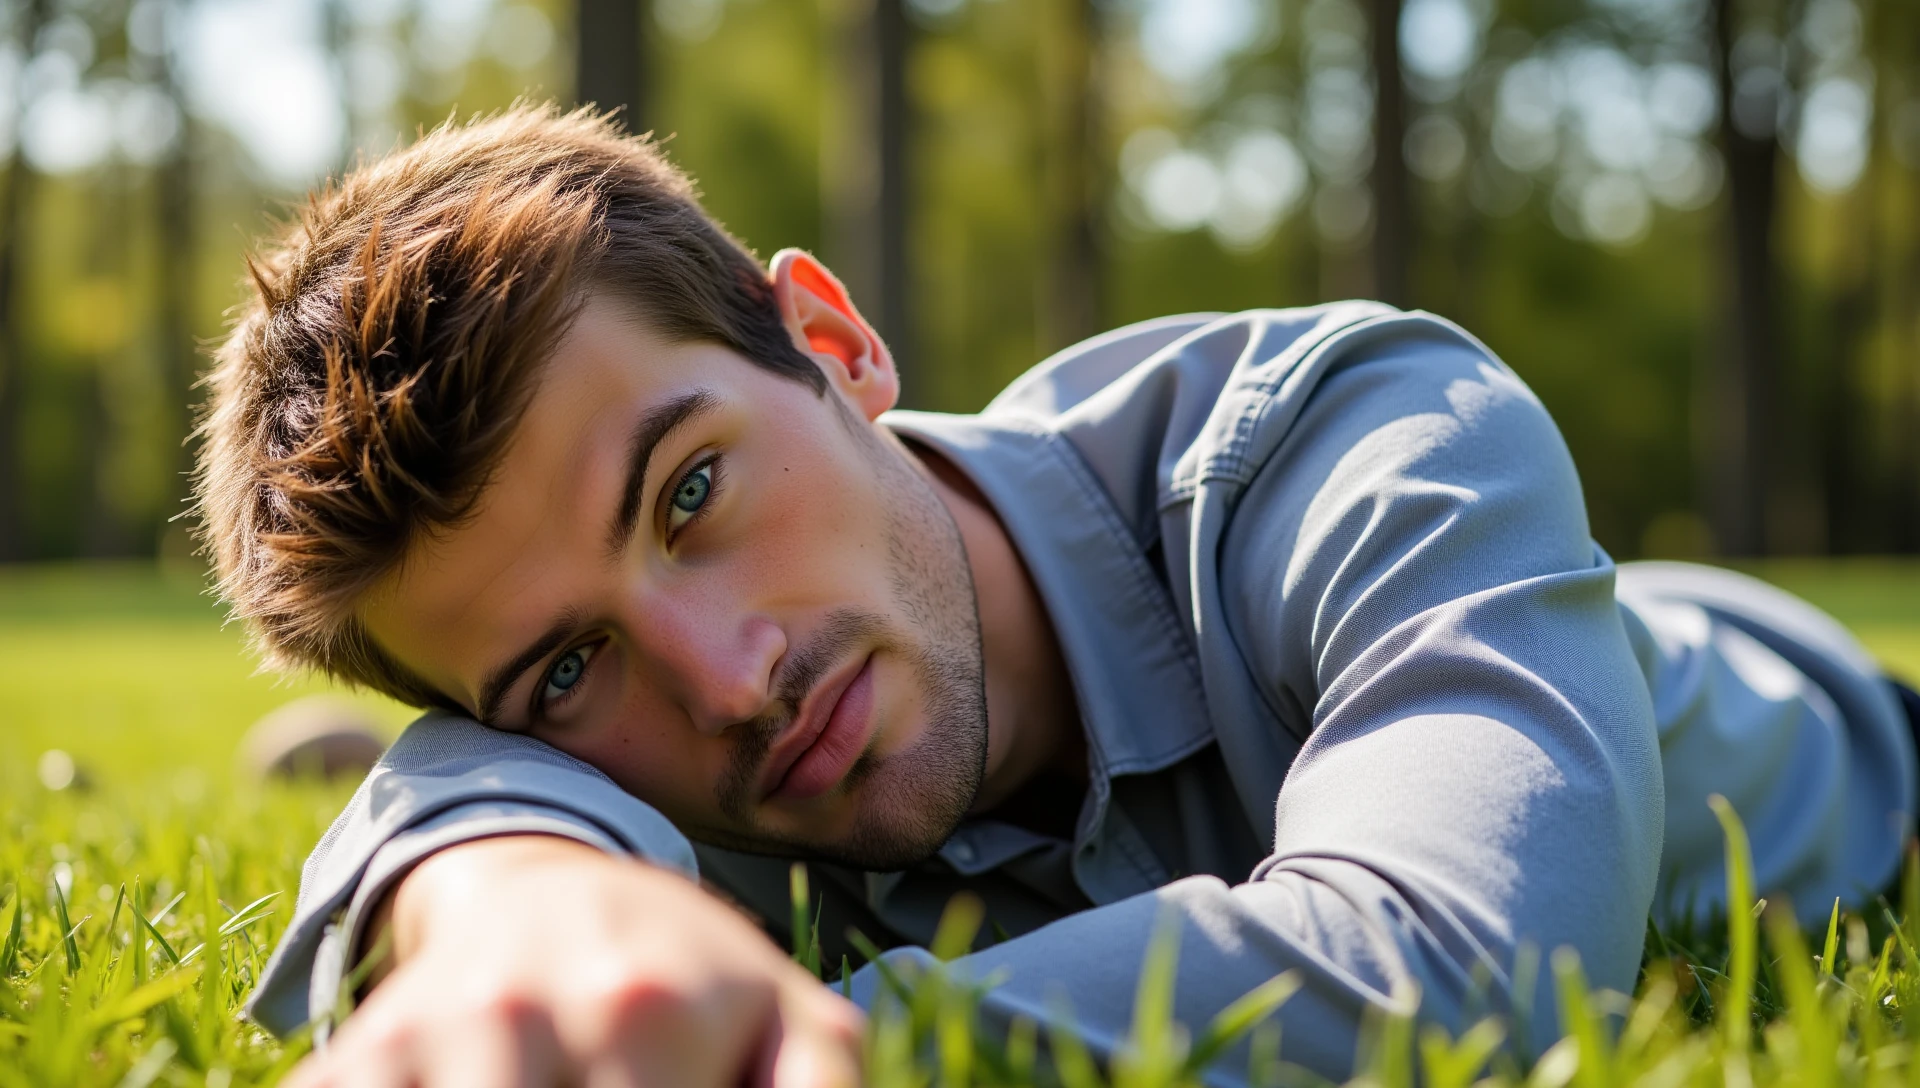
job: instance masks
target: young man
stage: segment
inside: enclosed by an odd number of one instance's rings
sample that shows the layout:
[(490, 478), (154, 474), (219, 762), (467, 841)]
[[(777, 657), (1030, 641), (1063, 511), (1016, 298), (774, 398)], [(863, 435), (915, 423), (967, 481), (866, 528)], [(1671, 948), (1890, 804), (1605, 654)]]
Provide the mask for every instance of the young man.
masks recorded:
[(1176, 1015), (1194, 1025), (1277, 972), (1297, 970), (1304, 987), (1282, 1010), (1286, 1058), (1335, 1078), (1350, 1070), (1362, 1017), (1417, 990), (1422, 1017), (1458, 1029), (1489, 1012), (1508, 1015), (1524, 1051), (1553, 1039), (1551, 987), (1524, 988), (1523, 949), (1575, 948), (1594, 984), (1631, 989), (1649, 910), (1720, 903), (1722, 842), (1705, 798), (1726, 794), (1753, 832), (1759, 883), (1813, 913), (1872, 894), (1893, 875), (1915, 803), (1914, 747), (1895, 690), (1837, 625), (1805, 605), (1739, 575), (1676, 565), (1617, 568), (1589, 540), (1576, 473), (1552, 422), (1518, 377), (1455, 326), (1373, 304), (1170, 318), (1110, 332), (1041, 364), (975, 417), (895, 412), (896, 365), (832, 275), (796, 250), (760, 267), (710, 219), (657, 151), (586, 116), (524, 111), (434, 134), (320, 195), (254, 270), (257, 293), (219, 355), (198, 492), (223, 592), (275, 663), (310, 666), (433, 709), (395, 744), (308, 861), (296, 914), (252, 1006), (278, 1032), (335, 1009), (345, 973), (386, 929), (393, 963), (299, 1084), (852, 1084), (859, 1013), (794, 967), (735, 910), (685, 878), (694, 872), (770, 920), (785, 917), (787, 860), (806, 858), (827, 898), (823, 938), (854, 925), (913, 960), (952, 893), (972, 891), (1010, 939), (974, 953), (970, 969), (1007, 971), (987, 1014), (1043, 1017), (1059, 994), (1096, 1050), (1124, 1035), (1141, 954), (1163, 918), (1182, 934)]

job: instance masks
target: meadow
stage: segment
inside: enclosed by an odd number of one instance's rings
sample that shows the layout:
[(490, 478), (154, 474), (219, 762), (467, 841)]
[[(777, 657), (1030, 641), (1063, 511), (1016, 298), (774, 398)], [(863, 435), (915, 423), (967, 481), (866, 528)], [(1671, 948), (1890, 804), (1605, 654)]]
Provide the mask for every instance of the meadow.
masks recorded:
[[(271, 708), (321, 685), (258, 675), (190, 570), (91, 565), (0, 571), (0, 1087), (272, 1084), (304, 1053), (304, 1041), (276, 1042), (238, 1013), (290, 910), (302, 859), (350, 790), (350, 785), (259, 785), (236, 767), (236, 745), (248, 725)], [(1902, 904), (1871, 906), (1804, 937), (1776, 911), (1738, 910), (1727, 926), (1696, 934), (1656, 934), (1635, 995), (1589, 994), (1575, 963), (1549, 955), (1538, 967), (1541, 985), (1558, 986), (1569, 1034), (1530, 1069), (1502, 1056), (1506, 1026), (1490, 1020), (1452, 1041), (1388, 1016), (1373, 1026), (1361, 1080), (1372, 1084), (1598, 1086), (1920, 1084), (1904, 1009), (1920, 1001), (1920, 873), (1909, 871)], [(1059, 1083), (1072, 1088), (1163, 1088), (1190, 1083), (1217, 1054), (1252, 1064), (1256, 1083), (1296, 1083), (1305, 1073), (1286, 1064), (1284, 1041), (1262, 1014), (1289, 992), (1285, 975), (1210, 1025), (1174, 1026), (1164, 1013), (1178, 952), (1163, 942), (1145, 955), (1133, 1045), (1108, 1068), (1099, 1068), (1065, 1038), (1022, 1029), (1003, 1042), (973, 1031), (969, 987), (938, 976), (898, 980), (904, 1001), (870, 1028), (870, 1081), (878, 1086)], [(1775, 564), (1758, 571), (1837, 614), (1897, 674), (1920, 679), (1920, 566), (1887, 562)], [(368, 698), (368, 710), (397, 732), (410, 715), (404, 708)], [(964, 909), (954, 912), (946, 944), (961, 948), (970, 921)], [(67, 753), (76, 774), (42, 773), (50, 751)], [(1728, 821), (1730, 856), (1743, 854), (1738, 822)], [(1752, 888), (1736, 888), (1735, 902), (1755, 903)]]

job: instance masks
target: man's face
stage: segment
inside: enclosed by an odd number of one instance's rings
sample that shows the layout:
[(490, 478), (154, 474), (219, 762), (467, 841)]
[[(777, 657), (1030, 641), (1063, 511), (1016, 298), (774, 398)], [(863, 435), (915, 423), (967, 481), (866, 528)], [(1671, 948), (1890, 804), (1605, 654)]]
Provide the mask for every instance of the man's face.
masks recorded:
[(668, 342), (619, 305), (595, 297), (545, 364), (527, 411), (470, 520), (423, 536), (360, 610), (380, 646), (491, 727), (530, 734), (597, 767), (694, 837), (726, 847), (815, 856), (872, 869), (899, 869), (934, 850), (965, 812), (979, 787), (987, 745), (979, 625), (965, 551), (947, 509), (897, 444), (850, 404), (829, 359), (827, 394), (758, 367), (724, 346)]

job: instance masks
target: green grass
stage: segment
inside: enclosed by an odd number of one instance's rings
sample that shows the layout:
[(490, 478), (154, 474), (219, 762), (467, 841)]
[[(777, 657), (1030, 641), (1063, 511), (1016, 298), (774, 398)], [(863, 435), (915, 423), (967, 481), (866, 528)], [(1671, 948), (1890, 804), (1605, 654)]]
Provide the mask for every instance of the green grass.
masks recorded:
[[(259, 787), (233, 768), (237, 739), (262, 712), (320, 685), (257, 676), (193, 578), (137, 566), (0, 569), (0, 1058), (0, 1085), (245, 1085), (271, 1083), (299, 1056), (235, 1015), (284, 924), (304, 855), (345, 797), (346, 787)], [(1499, 1056), (1506, 1026), (1488, 1021), (1452, 1042), (1391, 1019), (1371, 1025), (1365, 1081), (1382, 1085), (1466, 1085), (1482, 1078), (1543, 1088), (1608, 1085), (1920, 1083), (1903, 1010), (1920, 1000), (1920, 928), (1871, 911), (1804, 939), (1774, 913), (1739, 912), (1727, 932), (1656, 936), (1636, 995), (1588, 995), (1575, 964), (1551, 956), (1541, 972), (1574, 1011), (1568, 1035), (1530, 1072)], [(998, 1042), (972, 1030), (973, 989), (938, 975), (900, 981), (904, 999), (870, 1031), (870, 1079), (875, 1086), (1054, 1083), (1142, 1088), (1180, 1083), (1236, 1029), (1252, 1043), (1228, 1053), (1268, 1078), (1299, 1079), (1262, 1008), (1287, 992), (1284, 977), (1232, 1013), (1233, 1023), (1184, 1029), (1165, 1020), (1166, 994), (1178, 970), (1173, 948), (1162, 944), (1146, 955), (1134, 1046), (1111, 1070), (1098, 1071), (1066, 1039), (1035, 1028)], [(1834, 612), (1897, 674), (1920, 678), (1920, 565), (1780, 564), (1759, 571)], [(72, 754), (92, 785), (49, 792), (34, 775), (40, 755), (54, 747)], [(944, 945), (962, 948), (970, 918), (955, 913)], [(407, 711), (370, 700), (374, 713), (397, 729)], [(1909, 890), (1904, 916), (1911, 916), (1920, 891)]]

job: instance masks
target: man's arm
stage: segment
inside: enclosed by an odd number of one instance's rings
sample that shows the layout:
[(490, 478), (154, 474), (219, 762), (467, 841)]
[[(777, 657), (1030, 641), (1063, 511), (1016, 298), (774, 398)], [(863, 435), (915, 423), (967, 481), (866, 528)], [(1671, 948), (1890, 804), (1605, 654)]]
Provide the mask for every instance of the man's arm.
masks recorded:
[(510, 836), (468, 842), (437, 852), (407, 873), (390, 897), (391, 970), (321, 1055), (309, 1061), (288, 1083), (299, 1088), (364, 1084), (374, 1075), (388, 1083), (457, 1086), (588, 1084), (769, 1085), (775, 1088), (840, 1088), (858, 1083), (861, 1017), (857, 1009), (790, 962), (749, 921), (721, 905), (681, 874), (551, 836)]
[(310, 855), (304, 867), (295, 912), (249, 1005), (252, 1017), (280, 1035), (328, 1015), (336, 1007), (341, 980), (353, 967), (366, 923), (377, 903), (425, 857), (460, 843), (498, 836), (532, 834), (569, 839), (607, 852), (637, 855), (665, 868), (692, 874), (696, 868), (691, 845), (667, 820), (589, 766), (537, 741), (488, 729), (464, 719), (431, 713), (410, 726), (381, 760)]
[[(1545, 959), (1557, 946), (1572, 946), (1595, 984), (1627, 991), (1633, 984), (1660, 852), (1663, 796), (1652, 708), (1613, 598), (1613, 566), (1592, 546), (1571, 461), (1547, 414), (1519, 381), (1464, 340), (1442, 336), (1374, 345), (1323, 380), (1278, 451), (1248, 486), (1231, 527), (1220, 540), (1188, 539), (1183, 547), (1218, 546), (1220, 602), (1194, 602), (1226, 656), (1255, 682), (1246, 691), (1209, 677), (1209, 709), (1229, 759), (1231, 729), (1298, 729), (1307, 735), (1275, 798), (1273, 853), (1241, 884), (1199, 877), (1072, 917), (968, 958), (971, 970), (1010, 976), (987, 1002), (992, 1013), (1048, 1018), (1054, 992), (1069, 998), (1080, 1030), (1095, 1048), (1113, 1047), (1127, 1032), (1142, 954), (1163, 914), (1177, 921), (1182, 943), (1175, 1015), (1196, 1029), (1228, 1003), (1282, 970), (1298, 970), (1304, 986), (1281, 1011), (1283, 1058), (1339, 1080), (1349, 1072), (1364, 1014), (1390, 1006), (1394, 990), (1419, 989), (1422, 1019), (1458, 1031), (1487, 1013), (1508, 1014), (1522, 1049), (1537, 1052), (1559, 1032)], [(1542, 955), (1541, 985), (1515, 993), (1515, 958), (1528, 943)], [(1244, 1059), (1231, 1056), (1219, 1069), (1223, 1084), (1245, 1075)]]

